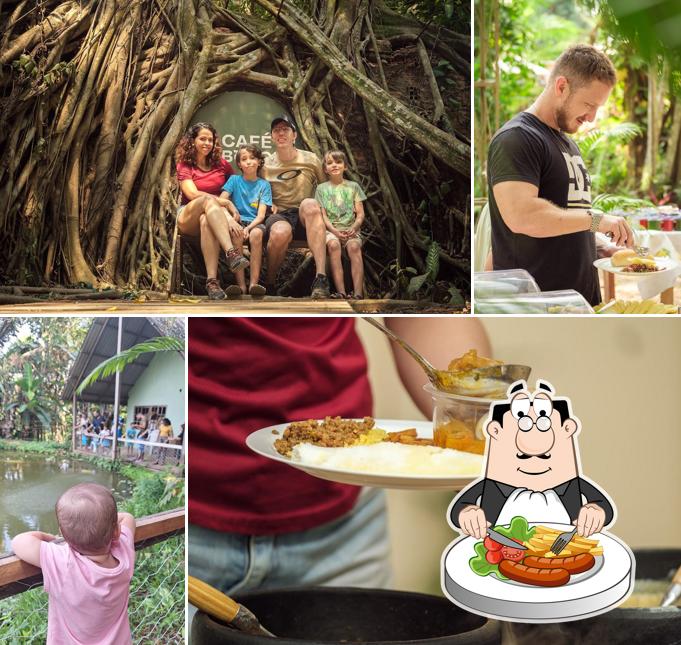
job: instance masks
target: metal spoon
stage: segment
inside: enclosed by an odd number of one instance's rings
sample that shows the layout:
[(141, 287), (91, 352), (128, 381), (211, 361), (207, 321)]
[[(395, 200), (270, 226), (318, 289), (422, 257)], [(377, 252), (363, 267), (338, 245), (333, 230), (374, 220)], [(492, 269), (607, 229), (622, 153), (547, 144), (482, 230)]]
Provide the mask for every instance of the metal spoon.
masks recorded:
[(528, 378), (531, 370), (529, 366), (508, 364), (491, 366), (462, 371), (456, 371), (440, 370), (436, 368), (404, 340), (375, 319), (370, 317), (363, 317), (366, 321), (384, 333), (392, 340), (398, 344), (414, 358), (423, 369), (431, 382), (437, 389), (450, 393), (464, 396), (483, 397), (491, 394), (504, 393), (505, 386), (518, 380)]

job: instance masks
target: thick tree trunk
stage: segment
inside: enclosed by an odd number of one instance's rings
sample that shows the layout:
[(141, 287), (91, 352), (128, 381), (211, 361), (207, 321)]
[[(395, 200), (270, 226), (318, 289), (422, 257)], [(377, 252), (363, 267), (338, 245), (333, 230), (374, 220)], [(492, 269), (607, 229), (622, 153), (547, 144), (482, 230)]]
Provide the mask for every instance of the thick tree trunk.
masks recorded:
[[(243, 13), (199, 0), (128, 0), (41, 0), (37, 3), (9, 0), (0, 4), (0, 20), (5, 28), (0, 40), (0, 211), (0, 281), (9, 284), (115, 284), (122, 287), (164, 289), (169, 267), (175, 211), (173, 149), (204, 102), (232, 89), (259, 91), (276, 97), (291, 110), (310, 149), (320, 153), (333, 147), (344, 150), (350, 161), (349, 175), (366, 189), (367, 266), (385, 267), (381, 273), (368, 268), (369, 289), (379, 296), (395, 289), (398, 268), (388, 266), (395, 256), (421, 271), (431, 244), (437, 240), (442, 261), (439, 278), (465, 285), (468, 258), (459, 256), (465, 234), (470, 151), (467, 128), (431, 72), (439, 60), (448, 60), (467, 82), (469, 39), (438, 25), (422, 25), (370, 0), (319, 0), (311, 16), (289, 3), (279, 7), (278, 0), (258, 0), (271, 15)], [(416, 62), (428, 101), (426, 110), (414, 105), (390, 70), (391, 56)], [(372, 154), (366, 155), (367, 128), (371, 129)]]

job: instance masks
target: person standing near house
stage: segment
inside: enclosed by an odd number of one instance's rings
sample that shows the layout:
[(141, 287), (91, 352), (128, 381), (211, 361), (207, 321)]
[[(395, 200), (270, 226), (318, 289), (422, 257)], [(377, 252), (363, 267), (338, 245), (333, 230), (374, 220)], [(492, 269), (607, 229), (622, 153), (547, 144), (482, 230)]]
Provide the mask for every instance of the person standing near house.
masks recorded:
[(271, 135), (276, 151), (266, 157), (261, 176), (271, 184), (272, 197), (276, 212), (269, 216), (259, 227), (263, 233), (263, 243), (267, 249), (268, 268), (265, 284), (268, 293), (274, 293), (274, 284), (291, 240), (306, 240), (315, 262), (316, 276), (312, 284), (311, 297), (317, 299), (328, 298), (330, 294), (328, 279), (326, 275), (326, 229), (319, 204), (313, 199), (316, 186), (326, 180), (320, 159), (314, 153), (296, 148), (297, 128), (289, 116), (281, 115), (271, 121)]
[(616, 82), (615, 70), (607, 56), (592, 46), (576, 45), (563, 52), (554, 64), (545, 89), (532, 105), (505, 124), (493, 137), (488, 154), (489, 205), (492, 231), (492, 254), (494, 270), (523, 268), (534, 277), (542, 291), (576, 289), (593, 306), (601, 301), (598, 273), (593, 264), (597, 257), (594, 233), (599, 232), (609, 235), (615, 244), (631, 247), (634, 242), (632, 231), (625, 219), (591, 210), (591, 179), (577, 145), (567, 134), (574, 134), (584, 123), (594, 121), (599, 108), (605, 104)]

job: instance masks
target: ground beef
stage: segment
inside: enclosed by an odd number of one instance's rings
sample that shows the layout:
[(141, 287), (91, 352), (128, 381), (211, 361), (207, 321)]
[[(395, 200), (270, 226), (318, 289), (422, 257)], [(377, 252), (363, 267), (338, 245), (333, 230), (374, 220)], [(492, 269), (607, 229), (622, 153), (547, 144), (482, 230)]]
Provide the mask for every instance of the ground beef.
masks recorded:
[(661, 269), (655, 265), (655, 267), (641, 264), (637, 264), (635, 265), (630, 265), (623, 268), (622, 272), (628, 272), (643, 273), (659, 271)]
[(312, 419), (305, 421), (291, 423), (285, 430), (282, 438), (275, 440), (274, 447), (281, 455), (290, 456), (293, 447), (300, 443), (310, 443), (318, 446), (329, 447), (344, 447), (354, 444), (362, 434), (365, 434), (374, 427), (375, 420), (371, 417), (366, 417), (361, 421), (357, 421), (335, 417), (326, 417), (322, 422)]

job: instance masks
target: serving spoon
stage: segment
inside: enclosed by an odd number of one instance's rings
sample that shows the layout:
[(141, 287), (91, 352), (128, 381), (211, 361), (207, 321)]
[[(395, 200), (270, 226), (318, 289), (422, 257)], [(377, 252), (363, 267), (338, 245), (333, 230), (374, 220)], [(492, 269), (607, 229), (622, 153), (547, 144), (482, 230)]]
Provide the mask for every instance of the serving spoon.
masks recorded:
[(438, 370), (409, 344), (377, 320), (371, 317), (363, 317), (367, 322), (381, 331), (405, 350), (416, 360), (425, 372), (431, 382), (438, 390), (463, 396), (483, 397), (499, 393), (503, 395), (507, 385), (521, 379), (526, 380), (531, 372), (531, 368), (524, 365), (506, 364), (483, 367), (460, 371)]

